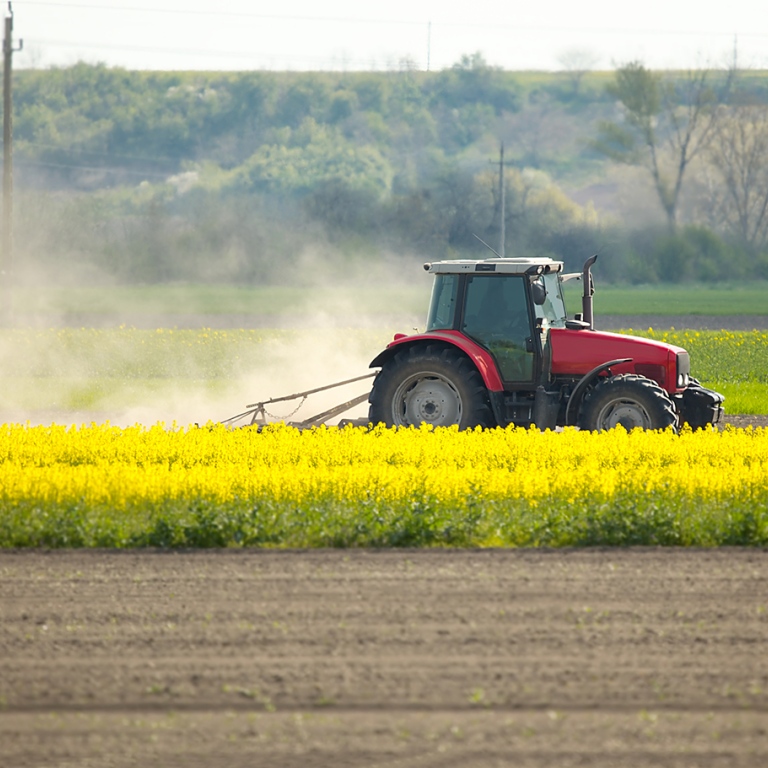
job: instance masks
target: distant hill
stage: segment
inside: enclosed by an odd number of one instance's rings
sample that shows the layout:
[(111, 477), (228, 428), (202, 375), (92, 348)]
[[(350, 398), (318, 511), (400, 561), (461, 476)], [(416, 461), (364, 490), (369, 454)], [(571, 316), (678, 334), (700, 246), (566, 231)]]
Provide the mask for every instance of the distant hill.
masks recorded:
[[(475, 53), (440, 72), (228, 73), (177, 73), (138, 72), (85, 64), (15, 73), (14, 98), (15, 175), (19, 198), (16, 227), (22, 274), (148, 282), (175, 280), (275, 281), (285, 260), (313, 253), (343, 259), (387, 258), (386, 254), (440, 257), (485, 251), (478, 238), (497, 246), (502, 211), (499, 184), (500, 145), (504, 146), (506, 254), (551, 254), (577, 265), (590, 251), (607, 250), (614, 254), (607, 279), (669, 280), (663, 254), (663, 216), (643, 173), (614, 163), (592, 147), (598, 124), (616, 114), (616, 102), (606, 89), (613, 72), (514, 73), (495, 69)], [(666, 248), (706, 247), (715, 261), (735, 251), (723, 233), (700, 215), (695, 189), (685, 208), (685, 225), (707, 230), (708, 236), (677, 233), (685, 242)], [(752, 72), (739, 77), (739, 99), (766, 102), (767, 74)], [(703, 277), (696, 258), (689, 257), (674, 279)], [(730, 262), (761, 267), (760, 255), (750, 254)]]

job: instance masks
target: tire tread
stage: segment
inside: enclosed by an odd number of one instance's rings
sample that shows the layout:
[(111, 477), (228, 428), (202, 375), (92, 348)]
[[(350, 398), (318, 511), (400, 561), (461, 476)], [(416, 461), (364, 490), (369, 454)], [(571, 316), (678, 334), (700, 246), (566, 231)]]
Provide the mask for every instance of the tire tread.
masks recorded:
[(593, 414), (607, 394), (615, 390), (618, 395), (622, 390), (637, 388), (648, 401), (653, 412), (648, 415), (658, 423), (651, 429), (665, 429), (669, 427), (677, 427), (678, 415), (674, 405), (666, 392), (656, 381), (640, 375), (627, 373), (616, 375), (603, 380), (594, 386), (586, 395), (580, 409), (578, 423), (580, 428), (596, 430), (600, 427), (593, 422), (597, 416)]

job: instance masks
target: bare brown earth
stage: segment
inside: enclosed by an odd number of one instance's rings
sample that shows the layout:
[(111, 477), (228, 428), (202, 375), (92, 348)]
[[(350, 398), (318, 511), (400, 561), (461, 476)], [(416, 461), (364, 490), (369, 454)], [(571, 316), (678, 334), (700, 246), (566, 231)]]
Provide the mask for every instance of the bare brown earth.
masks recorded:
[(599, 766), (768, 766), (768, 550), (595, 549), (560, 551), (217, 551), (179, 552), (29, 551), (0, 553), (0, 765), (9, 767), (248, 766), (290, 767)]
[(768, 416), (764, 415), (732, 415), (726, 413), (720, 428), (730, 424), (733, 427), (738, 428), (755, 427), (768, 427)]

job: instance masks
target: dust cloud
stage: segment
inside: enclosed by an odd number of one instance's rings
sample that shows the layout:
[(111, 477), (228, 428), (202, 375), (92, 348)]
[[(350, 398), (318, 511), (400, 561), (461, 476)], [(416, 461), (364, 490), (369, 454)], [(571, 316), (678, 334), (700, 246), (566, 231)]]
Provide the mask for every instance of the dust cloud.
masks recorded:
[[(307, 300), (288, 314), (209, 315), (191, 312), (149, 316), (134, 312), (102, 312), (93, 326), (76, 326), (56, 307), (43, 307), (39, 313), (19, 313), (14, 327), (0, 329), (0, 423), (60, 424), (71, 425), (108, 422), (117, 426), (164, 424), (168, 427), (222, 421), (246, 410), (246, 406), (370, 373), (369, 363), (398, 332), (409, 333), (423, 327), (431, 283), (418, 256), (377, 258), (368, 265), (327, 258), (306, 250), (290, 267), (301, 278)], [(184, 327), (215, 336), (250, 327), (258, 340), (238, 348), (239, 358), (231, 374), (211, 373), (216, 364), (198, 350), (186, 356), (178, 338)], [(367, 379), (310, 396), (266, 405), (268, 421), (300, 421), (371, 390)], [(327, 422), (334, 425), (341, 418), (366, 418), (369, 406), (366, 401)]]

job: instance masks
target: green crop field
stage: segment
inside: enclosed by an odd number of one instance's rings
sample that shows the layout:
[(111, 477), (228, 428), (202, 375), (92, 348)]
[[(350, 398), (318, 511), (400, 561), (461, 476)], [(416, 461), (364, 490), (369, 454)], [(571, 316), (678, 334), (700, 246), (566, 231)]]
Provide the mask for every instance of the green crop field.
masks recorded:
[[(640, 286), (629, 286), (597, 285), (594, 300), (595, 315), (618, 315), (768, 315), (768, 283), (758, 281), (749, 285), (735, 284), (695, 284)], [(568, 283), (566, 287), (566, 300), (570, 311), (580, 311), (581, 284)]]
[(384, 284), (332, 284), (311, 287), (296, 285), (287, 286), (273, 285), (260, 287), (229, 285), (145, 285), (63, 288), (29, 288), (17, 290), (15, 299), (16, 315), (22, 325), (27, 317), (42, 314), (64, 317), (81, 314), (111, 316), (143, 314), (167, 315), (172, 326), (177, 315), (199, 315), (204, 316), (235, 315), (300, 318), (322, 314), (352, 318), (357, 313), (369, 316), (398, 313), (417, 313), (426, 315), (431, 283), (420, 269), (414, 276), (421, 279), (412, 286)]
[[(133, 417), (149, 423), (160, 420), (204, 421), (231, 416), (248, 403), (368, 373), (368, 363), (391, 339), (395, 329), (373, 330), (348, 329), (296, 330), (215, 330), (106, 328), (0, 330), (0, 421), (52, 420), (68, 422), (73, 418), (115, 419), (130, 409), (146, 409)], [(275, 412), (283, 416), (293, 408)]]
[(634, 329), (627, 332), (660, 340), (685, 348), (691, 356), (692, 374), (704, 384), (724, 394), (726, 398), (726, 412), (736, 414), (768, 414), (768, 332), (752, 331), (659, 331)]
[[(368, 362), (391, 340), (394, 327), (377, 330), (346, 329), (304, 330), (146, 330), (119, 328), (114, 329), (0, 330), (0, 385), (4, 420), (15, 419), (14, 413), (32, 414), (36, 411), (71, 411), (95, 409), (102, 413), (141, 404), (147, 399), (172, 401), (197, 393), (203, 400), (199, 413), (206, 414), (205, 399), (225, 397), (233, 382), (250, 382), (261, 391), (249, 390), (247, 397), (271, 397), (368, 372)], [(689, 350), (693, 376), (725, 395), (727, 413), (768, 414), (768, 332), (694, 331), (655, 331), (645, 328), (626, 332), (661, 339)], [(232, 407), (237, 410), (241, 401), (232, 399)]]

